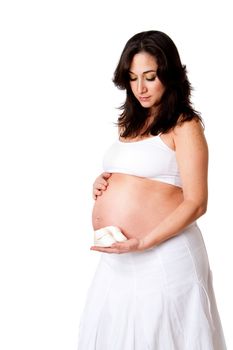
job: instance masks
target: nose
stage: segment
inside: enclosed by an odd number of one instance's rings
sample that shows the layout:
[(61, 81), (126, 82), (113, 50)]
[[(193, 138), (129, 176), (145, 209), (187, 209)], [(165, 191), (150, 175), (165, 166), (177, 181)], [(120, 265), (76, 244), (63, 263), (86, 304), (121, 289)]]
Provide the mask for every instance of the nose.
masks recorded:
[(147, 88), (143, 79), (138, 79), (137, 90), (139, 94), (145, 93), (147, 90)]

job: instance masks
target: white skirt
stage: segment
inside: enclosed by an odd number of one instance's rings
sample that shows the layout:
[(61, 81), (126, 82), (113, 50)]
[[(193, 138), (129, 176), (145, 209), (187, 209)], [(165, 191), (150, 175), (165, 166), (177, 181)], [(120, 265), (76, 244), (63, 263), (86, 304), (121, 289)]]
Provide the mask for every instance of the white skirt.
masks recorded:
[(140, 252), (117, 254), (101, 253), (100, 260), (92, 282), (87, 293), (86, 304), (83, 309), (79, 327), (79, 335), (78, 350), (226, 350), (224, 336), (213, 289), (212, 273), (209, 266), (208, 256), (202, 234), (195, 221), (179, 234), (156, 247)]

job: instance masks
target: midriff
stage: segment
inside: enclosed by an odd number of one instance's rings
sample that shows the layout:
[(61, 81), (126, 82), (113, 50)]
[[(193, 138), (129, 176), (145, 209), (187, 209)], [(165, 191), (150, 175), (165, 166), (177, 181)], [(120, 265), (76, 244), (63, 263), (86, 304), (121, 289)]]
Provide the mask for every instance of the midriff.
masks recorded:
[(159, 181), (125, 174), (115, 173), (108, 179), (109, 184), (106, 190), (102, 192), (102, 195), (97, 198), (94, 205), (92, 215), (92, 222), (94, 230), (111, 225), (119, 227), (127, 238), (141, 238), (154, 228), (180, 204), (183, 200), (182, 188)]

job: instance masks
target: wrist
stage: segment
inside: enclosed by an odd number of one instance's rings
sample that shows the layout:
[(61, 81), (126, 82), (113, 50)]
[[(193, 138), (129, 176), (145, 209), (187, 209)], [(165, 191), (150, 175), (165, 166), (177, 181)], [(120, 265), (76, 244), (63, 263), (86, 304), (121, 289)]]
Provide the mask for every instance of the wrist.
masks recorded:
[(143, 237), (145, 238), (140, 238), (139, 241), (138, 250), (141, 251), (152, 248), (157, 246), (159, 244), (154, 243), (156, 242), (152, 243), (149, 239), (148, 241), (147, 237)]
[(147, 249), (147, 248), (145, 244), (144, 238), (140, 238), (139, 241), (138, 249), (139, 251), (143, 251), (143, 250)]

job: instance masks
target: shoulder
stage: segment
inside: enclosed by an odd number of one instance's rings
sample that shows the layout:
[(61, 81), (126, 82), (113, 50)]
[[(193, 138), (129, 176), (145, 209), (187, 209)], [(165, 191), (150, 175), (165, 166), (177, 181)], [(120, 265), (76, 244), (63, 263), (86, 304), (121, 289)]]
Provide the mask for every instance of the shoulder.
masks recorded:
[(179, 121), (175, 127), (174, 126), (173, 133), (174, 137), (178, 137), (181, 135), (193, 133), (199, 133), (203, 134), (204, 132), (204, 128), (199, 119), (197, 118), (193, 118), (192, 120), (188, 120), (183, 122), (181, 121)]
[(192, 118), (194, 119), (188, 121), (180, 122), (174, 127), (173, 132), (173, 137), (174, 143), (176, 147), (180, 144), (185, 145), (183, 144), (198, 143), (206, 143), (204, 132), (204, 128), (202, 124), (198, 118)]
[(208, 156), (208, 145), (205, 136), (204, 132), (204, 128), (201, 122), (198, 118), (194, 118), (189, 121), (185, 121), (176, 125), (173, 131), (173, 140), (177, 158), (184, 159), (192, 158), (196, 155), (198, 156), (203, 155), (207, 160)]

